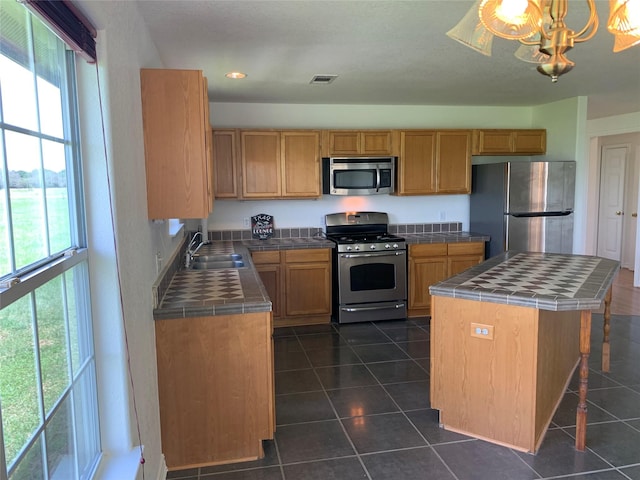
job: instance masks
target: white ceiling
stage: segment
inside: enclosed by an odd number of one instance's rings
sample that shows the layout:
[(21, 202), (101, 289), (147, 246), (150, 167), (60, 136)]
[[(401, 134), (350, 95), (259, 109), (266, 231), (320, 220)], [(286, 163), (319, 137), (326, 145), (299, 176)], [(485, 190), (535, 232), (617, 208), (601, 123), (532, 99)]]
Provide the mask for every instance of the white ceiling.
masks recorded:
[[(325, 104), (446, 105), (503, 106), (537, 105), (577, 96), (588, 96), (588, 119), (640, 111), (640, 45), (616, 54), (612, 52), (613, 36), (606, 31), (608, 1), (596, 0), (601, 26), (593, 39), (576, 45), (567, 55), (577, 65), (555, 84), (535, 70), (535, 65), (519, 61), (513, 54), (518, 46), (517, 42), (494, 38), (492, 57), (484, 56), (447, 37), (445, 33), (459, 22), (473, 4), (473, 0), (418, 0), (412, 1), (388, 0), (251, 0), (138, 0), (139, 8), (166, 68), (202, 69), (209, 82), (209, 99), (214, 102)], [(582, 29), (586, 16), (586, 0), (570, 0), (567, 25), (575, 30)], [(339, 76), (331, 85), (310, 85), (315, 74), (335, 74)], [(226, 79), (223, 74), (233, 70), (245, 72), (249, 76), (242, 81)]]

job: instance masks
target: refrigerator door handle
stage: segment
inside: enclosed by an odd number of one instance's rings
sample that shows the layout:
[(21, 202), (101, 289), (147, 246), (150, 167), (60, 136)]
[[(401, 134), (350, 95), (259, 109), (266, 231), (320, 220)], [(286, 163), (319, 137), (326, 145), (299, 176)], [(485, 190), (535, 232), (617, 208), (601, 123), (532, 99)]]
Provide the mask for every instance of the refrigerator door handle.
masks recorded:
[(572, 214), (574, 212), (571, 210), (564, 211), (560, 211), (540, 212), (533, 212), (515, 213), (511, 213), (512, 216), (518, 218), (541, 217), (552, 217), (567, 216)]

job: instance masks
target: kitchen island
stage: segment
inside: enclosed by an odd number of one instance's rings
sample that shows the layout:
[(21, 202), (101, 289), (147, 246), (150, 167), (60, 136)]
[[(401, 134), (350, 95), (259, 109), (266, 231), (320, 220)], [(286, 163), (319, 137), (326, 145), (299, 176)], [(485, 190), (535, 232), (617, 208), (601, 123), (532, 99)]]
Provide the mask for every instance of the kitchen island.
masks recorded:
[[(440, 423), (444, 428), (523, 451), (536, 453), (575, 369), (579, 365), (579, 399), (576, 421), (576, 450), (585, 450), (587, 408), (586, 403), (591, 326), (591, 312), (610, 300), (611, 284), (619, 269), (619, 262), (591, 256), (537, 253), (505, 252), (429, 288), (432, 297), (431, 322), (431, 407), (440, 410)], [(603, 355), (603, 365), (607, 368), (609, 315), (606, 307)]]

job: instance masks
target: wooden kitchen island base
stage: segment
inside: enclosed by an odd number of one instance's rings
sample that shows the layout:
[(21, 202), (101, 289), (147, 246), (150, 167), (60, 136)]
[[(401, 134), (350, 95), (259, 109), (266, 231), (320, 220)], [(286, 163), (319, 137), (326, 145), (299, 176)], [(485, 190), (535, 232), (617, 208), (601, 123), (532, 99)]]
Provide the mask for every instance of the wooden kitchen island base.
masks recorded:
[(551, 311), (519, 306), (434, 296), (432, 300), (431, 347), (431, 407), (440, 410), (440, 422), (445, 428), (523, 451), (534, 452), (538, 449), (580, 357), (578, 338), (580, 331), (580, 311)]
[(609, 369), (608, 344), (611, 286), (620, 266), (619, 261), (583, 255), (507, 251), (429, 288), (432, 297), (431, 340), (431, 406), (440, 410), (440, 419), (444, 427), (524, 451), (536, 452), (575, 369), (579, 363), (578, 402), (576, 413), (576, 449), (583, 452), (586, 447), (588, 367), (591, 338), (591, 312), (605, 303), (605, 319), (603, 333), (603, 370)]

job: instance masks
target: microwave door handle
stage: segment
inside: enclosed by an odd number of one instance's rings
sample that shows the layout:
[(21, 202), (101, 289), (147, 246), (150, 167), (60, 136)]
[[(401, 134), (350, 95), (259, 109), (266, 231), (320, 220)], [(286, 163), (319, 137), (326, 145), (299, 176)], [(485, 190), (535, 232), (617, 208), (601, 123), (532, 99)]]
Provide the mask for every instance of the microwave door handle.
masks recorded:
[(377, 180), (376, 187), (376, 192), (379, 192), (381, 181), (381, 179), (380, 168), (376, 168), (376, 182)]

